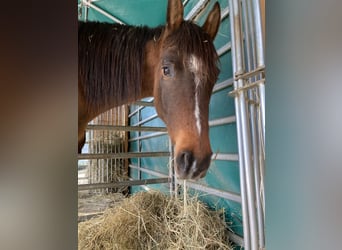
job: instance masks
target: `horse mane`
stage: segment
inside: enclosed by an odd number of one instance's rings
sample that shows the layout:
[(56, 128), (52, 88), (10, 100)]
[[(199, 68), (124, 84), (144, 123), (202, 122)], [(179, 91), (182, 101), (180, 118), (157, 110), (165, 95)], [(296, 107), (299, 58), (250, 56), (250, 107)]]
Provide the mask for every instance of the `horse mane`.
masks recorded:
[(99, 109), (103, 104), (106, 106), (112, 106), (121, 104), (129, 95), (136, 99), (140, 97), (142, 82), (142, 66), (144, 58), (144, 48), (147, 42), (155, 37), (159, 37), (162, 31), (162, 27), (152, 28), (144, 26), (139, 27), (134, 26), (95, 22), (79, 22), (78, 27), (78, 60), (79, 82), (81, 82), (83, 93), (87, 101), (87, 106)]
[[(163, 31), (164, 27), (150, 28), (146, 26), (135, 26), (105, 23), (95, 22), (78, 22), (78, 63), (79, 83), (84, 96), (87, 101), (87, 109), (99, 109), (104, 106), (111, 107), (121, 104), (126, 101), (128, 96), (135, 100), (141, 96), (142, 76), (145, 46), (148, 41), (154, 39), (159, 39)], [(184, 59), (189, 58), (190, 54), (202, 59), (203, 65), (202, 77), (205, 82), (215, 83), (219, 74), (217, 53), (209, 35), (202, 30), (202, 28), (189, 21), (183, 21), (178, 29), (167, 37), (164, 42), (164, 46), (176, 46), (180, 54), (184, 55)]]
[(206, 32), (205, 33), (201, 27), (190, 21), (183, 21), (178, 29), (169, 36), (168, 36), (164, 42), (164, 46), (168, 47), (173, 46), (177, 47), (178, 51), (184, 55), (184, 60), (188, 59), (190, 55), (194, 55), (198, 58), (200, 58), (203, 63), (202, 74), (202, 81), (214, 84), (216, 82), (218, 75), (220, 71), (218, 67), (219, 62), (219, 58), (210, 36)]

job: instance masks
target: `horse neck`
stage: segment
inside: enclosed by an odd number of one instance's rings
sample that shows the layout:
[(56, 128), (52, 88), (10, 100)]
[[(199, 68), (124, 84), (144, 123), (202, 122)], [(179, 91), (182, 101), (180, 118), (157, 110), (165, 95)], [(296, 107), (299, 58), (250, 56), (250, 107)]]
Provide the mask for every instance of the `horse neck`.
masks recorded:
[[(96, 33), (89, 33), (87, 30), (81, 33), (81, 39), (88, 41), (88, 36), (92, 36), (92, 44), (101, 43), (103, 49), (103, 39), (109, 39), (115, 51), (102, 59), (95, 53), (96, 49), (89, 48), (81, 46), (81, 54), (79, 49), (79, 54), (81, 62), (84, 54), (88, 54), (93, 53), (93, 66), (89, 69), (88, 64), (82, 65), (81, 70), (91, 70), (85, 74), (81, 72), (79, 76), (81, 84), (79, 95), (86, 107), (85, 112), (91, 116), (91, 119), (111, 108), (125, 104), (131, 103), (142, 98), (153, 95), (153, 84), (154, 66), (155, 56), (153, 52), (156, 37), (160, 36), (162, 29), (161, 27), (155, 28), (124, 26), (115, 26), (116, 34), (117, 37), (105, 37), (101, 36), (101, 39), (97, 39)], [(107, 24), (91, 24), (96, 26), (97, 29), (114, 29)], [(105, 48), (100, 51), (111, 51)], [(86, 78), (91, 75), (93, 78)], [(152, 51), (146, 48), (152, 48)], [(97, 71), (93, 71), (95, 67)], [(110, 66), (107, 62), (110, 61)]]

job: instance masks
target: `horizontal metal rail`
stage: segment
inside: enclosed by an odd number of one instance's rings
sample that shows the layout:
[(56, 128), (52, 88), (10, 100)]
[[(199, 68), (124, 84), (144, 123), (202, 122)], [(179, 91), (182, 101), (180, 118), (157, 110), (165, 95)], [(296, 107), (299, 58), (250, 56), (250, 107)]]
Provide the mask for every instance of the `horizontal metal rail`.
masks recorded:
[(133, 103), (135, 105), (148, 107), (149, 106), (154, 106), (154, 104), (153, 100), (151, 101), (137, 101)]
[(102, 9), (91, 3), (91, 1), (83, 0), (82, 3), (85, 6), (87, 6), (92, 8), (108, 18), (120, 24), (125, 24), (125, 23), (112, 15)]
[[(234, 116), (228, 116), (230, 117), (226, 117), (213, 120), (209, 121), (209, 125), (210, 127), (222, 125), (228, 124), (232, 123), (236, 121), (236, 117)], [(165, 132), (157, 132), (145, 135), (134, 137), (128, 140), (130, 142), (132, 142), (138, 140), (148, 139), (168, 134), (167, 131)]]
[(170, 152), (129, 152), (127, 153), (106, 153), (86, 154), (78, 154), (78, 159), (119, 159), (130, 158), (149, 157), (168, 157), (170, 156)]
[(213, 154), (212, 159), (212, 160), (216, 160), (233, 161), (238, 161), (238, 154), (234, 154), (222, 153), (216, 153), (218, 154)]
[[(201, 191), (223, 198), (240, 203), (241, 203), (241, 198), (240, 194), (223, 190), (206, 186), (202, 184), (196, 183), (189, 180), (187, 180), (186, 184), (187, 186), (199, 191)], [(183, 180), (178, 180), (177, 178), (176, 183), (182, 185), (184, 184)]]
[(146, 127), (130, 126), (125, 126), (107, 125), (89, 125), (85, 128), (88, 130), (106, 130), (125, 131), (146, 131), (155, 132), (153, 131), (161, 132), (165, 132), (168, 130), (164, 127), (150, 127), (144, 126)]
[(136, 114), (140, 111), (145, 108), (145, 106), (141, 106), (139, 107), (133, 111), (133, 112), (128, 114), (128, 118), (130, 118)]
[(79, 191), (82, 190), (99, 189), (106, 188), (114, 188), (130, 186), (143, 185), (150, 184), (169, 183), (171, 179), (167, 178), (156, 178), (154, 179), (136, 180), (118, 181), (120, 182), (110, 183), (106, 183), (86, 184), (82, 184), (78, 185), (78, 189)]
[[(232, 232), (228, 231), (229, 240), (233, 242), (237, 245), (243, 247), (244, 247), (244, 239), (240, 236)], [(261, 248), (260, 250), (262, 250)]]
[(208, 1), (209, 0), (199, 0), (193, 9), (191, 9), (189, 13), (188, 13), (184, 19), (187, 20), (191, 20), (195, 18), (198, 14), (205, 6)]
[(140, 136), (129, 139), (128, 141), (131, 142), (138, 140), (149, 139), (154, 137), (163, 136), (161, 135), (166, 135), (169, 133), (165, 132), (155, 132), (157, 133), (153, 133), (146, 135)]
[(236, 73), (235, 78), (236, 81), (240, 79), (247, 79), (262, 73), (264, 73), (265, 67), (266, 66), (261, 66), (254, 70), (247, 72), (240, 72)]
[(155, 114), (151, 116), (143, 120), (142, 120), (137, 123), (131, 126), (138, 126), (142, 124), (146, 123), (158, 117), (158, 116), (159, 115)]
[(222, 118), (221, 118), (209, 121), (209, 125), (210, 127), (222, 125), (228, 124), (236, 122), (236, 117), (234, 116), (230, 116)]
[(129, 167), (133, 169), (139, 170), (139, 171), (143, 172), (156, 176), (164, 178), (169, 177), (169, 176), (160, 172), (153, 170), (148, 169), (141, 167), (140, 167), (130, 164)]
[(226, 7), (226, 8), (222, 10), (221, 15), (221, 21), (229, 15), (229, 7)]
[(183, 2), (183, 6), (185, 6), (188, 2), (190, 0), (184, 0)]
[(213, 93), (217, 92), (221, 90), (229, 87), (233, 85), (234, 81), (234, 80), (235, 79), (231, 78), (229, 79), (228, 79), (222, 82), (215, 84), (213, 89)]
[(219, 56), (221, 56), (226, 53), (230, 50), (231, 50), (231, 42), (228, 42), (228, 43), (224, 45), (220, 48), (217, 50), (218, 57)]
[(257, 87), (258, 87), (259, 84), (264, 84), (265, 80), (266, 79), (262, 79), (251, 83), (249, 83), (241, 87), (237, 87), (237, 88), (229, 92), (229, 94), (230, 96), (234, 96), (238, 94), (243, 91)]
[(141, 100), (131, 104), (132, 105), (136, 105), (140, 106), (140, 107), (136, 109), (131, 113), (128, 116), (129, 118), (133, 116), (137, 113), (144, 108), (148, 106), (154, 106), (154, 103), (153, 102), (154, 98), (152, 97), (147, 100), (148, 101), (143, 101)]

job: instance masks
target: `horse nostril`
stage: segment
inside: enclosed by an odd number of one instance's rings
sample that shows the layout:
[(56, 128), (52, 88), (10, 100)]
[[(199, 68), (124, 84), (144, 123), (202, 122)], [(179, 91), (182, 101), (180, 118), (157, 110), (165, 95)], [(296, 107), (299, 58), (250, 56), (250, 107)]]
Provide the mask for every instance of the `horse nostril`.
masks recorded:
[(188, 171), (188, 170), (191, 166), (193, 162), (193, 156), (191, 152), (187, 151), (182, 151), (177, 159), (177, 163), (179, 167), (180, 168), (184, 171)]

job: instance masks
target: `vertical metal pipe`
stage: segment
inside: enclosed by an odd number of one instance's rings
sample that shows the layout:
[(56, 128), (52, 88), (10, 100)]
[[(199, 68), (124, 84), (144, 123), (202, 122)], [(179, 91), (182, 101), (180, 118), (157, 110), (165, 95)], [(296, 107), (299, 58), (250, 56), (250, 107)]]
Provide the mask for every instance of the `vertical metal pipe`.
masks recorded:
[(255, 118), (255, 121), (257, 128), (258, 135), (257, 133), (256, 137), (256, 141), (253, 143), (255, 144), (258, 151), (256, 156), (255, 161), (258, 162), (258, 166), (255, 169), (255, 173), (256, 195), (256, 200), (257, 210), (258, 222), (259, 244), (259, 248), (264, 248), (265, 246), (264, 223), (264, 215), (263, 192), (263, 171), (262, 171), (264, 164), (264, 157), (263, 153), (262, 140), (264, 138), (260, 137), (260, 136), (262, 129), (260, 125), (259, 120), (260, 107), (259, 105), (259, 109)]
[[(255, 32), (255, 28), (254, 13), (253, 15), (251, 0), (245, 0), (246, 2), (246, 11), (248, 23), (249, 31), (249, 36), (250, 46), (246, 49), (250, 49), (252, 56), (251, 64), (251, 68), (248, 70), (254, 70), (257, 68), (256, 59), (256, 49)], [(254, 76), (252, 79), (256, 80)]]
[[(240, 106), (240, 117), (239, 126), (241, 126), (241, 130), (243, 150), (243, 157), (245, 170), (246, 184), (247, 198), (248, 208), (248, 212), (250, 224), (251, 245), (251, 249), (258, 249), (257, 245), (257, 221), (255, 208), (254, 206), (255, 202), (254, 183), (251, 154), (252, 153), (251, 146), (251, 141), (250, 128), (248, 118), (248, 112), (246, 104), (245, 93), (238, 93), (238, 103)], [(244, 80), (240, 79), (237, 85), (242, 86)]]
[[(243, 151), (238, 153), (243, 155), (242, 158), (244, 169), (247, 198), (248, 217), (249, 219), (250, 246), (252, 250), (258, 249), (257, 224), (256, 213), (254, 205), (255, 200), (254, 185), (254, 181), (252, 168), (251, 149), (250, 127), (248, 121), (248, 112), (246, 104), (246, 97), (244, 91), (238, 91), (235, 98), (238, 107), (237, 110), (237, 127), (240, 129), (239, 142), (242, 146)], [(233, 9), (233, 29), (232, 33), (234, 33), (234, 48), (232, 47), (234, 51), (233, 65), (235, 77), (236, 76), (245, 72), (243, 46), (240, 1), (236, 0), (233, 0), (232, 11)], [(235, 86), (238, 89), (244, 86), (244, 78), (240, 78), (233, 82)]]
[(170, 194), (173, 194), (175, 191), (175, 180), (174, 163), (174, 159), (172, 143), (170, 137), (169, 138), (168, 142), (169, 144), (169, 150), (170, 154), (169, 161), (169, 175), (170, 181), (171, 179), (169, 186), (170, 184)]
[(249, 14), (249, 10), (247, 2), (247, 0), (242, 0), (242, 15), (244, 23), (243, 29), (244, 35), (245, 46), (246, 60), (246, 70), (249, 71), (253, 70), (255, 65), (254, 62), (253, 43), (251, 38), (252, 34), (251, 36), (252, 31), (250, 30), (251, 28)]
[[(264, 56), (265, 58), (264, 49), (264, 44), (263, 37), (264, 30), (263, 30), (261, 14), (260, 1), (258, 0), (252, 0), (252, 9), (254, 18), (255, 26), (254, 31), (256, 47), (256, 61), (257, 67), (265, 67), (265, 63)], [(263, 138), (265, 138), (265, 91), (264, 84), (260, 84), (259, 87), (260, 104), (261, 108), (262, 125), (263, 131)]]
[(259, 95), (260, 112), (261, 120), (261, 125), (262, 131), (261, 129), (263, 141), (263, 145), (265, 145), (265, 87), (264, 83), (260, 83), (258, 87)]
[[(254, 177), (255, 186), (256, 208), (257, 218), (258, 232), (258, 236), (259, 248), (264, 248), (264, 220), (263, 207), (261, 202), (260, 187), (261, 181), (260, 174), (260, 170), (262, 162), (261, 156), (262, 150), (259, 146), (259, 129), (263, 132), (263, 128), (260, 128), (258, 121), (258, 117), (260, 112), (260, 106), (264, 107), (261, 105), (255, 106), (254, 102), (259, 104), (260, 99), (258, 94), (255, 89), (250, 89), (248, 94), (249, 98), (254, 101), (250, 103), (251, 132), (252, 132), (253, 161)], [(256, 28), (255, 15), (253, 7), (253, 0), (243, 0), (245, 7), (245, 15), (247, 19), (245, 27), (248, 34), (245, 39), (246, 43), (246, 50), (250, 52), (248, 58), (248, 71), (256, 70), (258, 66), (256, 60), (257, 62), (256, 39)], [(253, 82), (257, 80), (257, 77), (252, 77), (251, 80)]]
[[(264, 221), (264, 215), (265, 217), (264, 210), (264, 175), (265, 143), (265, 88), (264, 83), (260, 83), (258, 89), (260, 108), (259, 112), (260, 112), (260, 136), (259, 144), (260, 150), (260, 158), (259, 156), (260, 164), (260, 192), (259, 196), (260, 200), (260, 203), (258, 207), (259, 216), (262, 216), (262, 224)], [(252, 0), (252, 9), (254, 18), (255, 26), (254, 30), (256, 47), (256, 63), (257, 67), (265, 67), (265, 63), (264, 56), (265, 58), (264, 49), (264, 32), (262, 22), (260, 2), (259, 0)], [(261, 244), (263, 244), (259, 247), (265, 247), (265, 240), (264, 231), (262, 227), (262, 232), (263, 236)], [(263, 73), (261, 77), (265, 77)]]
[[(259, 150), (260, 156), (259, 158), (260, 162), (260, 193), (259, 193), (262, 209), (263, 221), (265, 217), (265, 205), (264, 186), (264, 179), (265, 173), (264, 169), (265, 161), (265, 154), (264, 137), (261, 136), (263, 136), (261, 127), (260, 114), (258, 116), (259, 130), (259, 146), (260, 152)], [(265, 243), (265, 235), (264, 237), (264, 245)], [(260, 109), (259, 112), (260, 113)]]
[(87, 4), (84, 3), (88, 0), (81, 0), (84, 7), (83, 6), (84, 10), (84, 21), (86, 22), (88, 19), (88, 8)]
[[(141, 180), (141, 169), (140, 171), (141, 163), (141, 158), (138, 158), (138, 179)], [(138, 152), (141, 152), (141, 140), (139, 139), (137, 140), (138, 146)], [(138, 106), (138, 120), (140, 123), (141, 119), (141, 108), (140, 110)], [(141, 133), (141, 131), (138, 131), (138, 137), (140, 137)]]
[(252, 135), (253, 160), (254, 177), (255, 189), (256, 205), (257, 219), (258, 231), (259, 247), (263, 248), (264, 246), (264, 229), (263, 231), (264, 225), (264, 216), (263, 216), (260, 193), (260, 167), (261, 161), (260, 162), (261, 153), (260, 155), (261, 148), (258, 146), (260, 145), (259, 140), (259, 135), (260, 127), (258, 127), (258, 113), (254, 104), (251, 104), (250, 107), (251, 131)]
[(263, 34), (262, 21), (261, 16), (260, 1), (258, 0), (252, 0), (252, 8), (254, 19), (255, 24), (254, 35), (255, 33), (256, 49), (257, 67), (263, 67), (265, 66), (264, 57), (264, 53)]
[[(241, 201), (243, 220), (243, 225), (244, 247), (246, 250), (250, 250), (249, 222), (247, 204), (246, 188), (245, 179), (244, 167), (243, 154), (243, 148), (241, 143), (242, 139), (241, 130), (237, 123), (237, 132), (239, 157), (239, 161), (240, 183), (240, 188), (242, 203)], [(237, 53), (236, 46), (235, 23), (236, 14), (235, 13), (235, 8), (233, 8), (233, 0), (229, 0), (230, 16), (231, 41), (232, 47), (231, 54), (232, 52), (232, 57), (234, 72), (236, 72), (236, 61)], [(237, 98), (234, 98), (236, 113), (236, 121), (238, 122), (240, 119), (240, 109)], [(234, 89), (237, 88), (235, 80), (234, 82)]]

